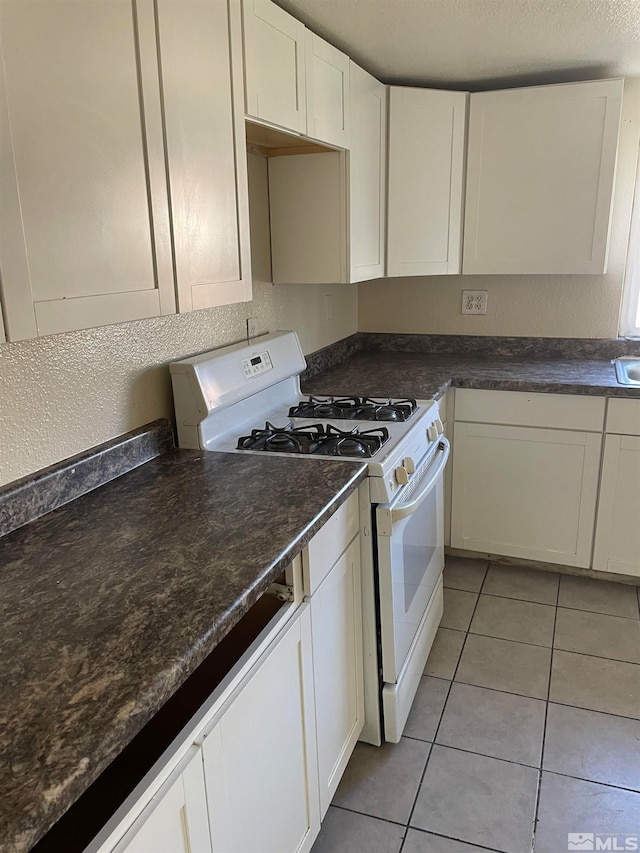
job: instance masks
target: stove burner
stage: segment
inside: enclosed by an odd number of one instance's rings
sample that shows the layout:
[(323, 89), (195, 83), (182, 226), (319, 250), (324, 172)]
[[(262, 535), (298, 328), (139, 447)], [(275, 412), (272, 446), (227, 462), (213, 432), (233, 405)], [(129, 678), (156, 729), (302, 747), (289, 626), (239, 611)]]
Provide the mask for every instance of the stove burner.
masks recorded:
[(395, 401), (390, 399), (380, 400), (364, 397), (342, 398), (336, 399), (332, 397), (325, 399), (310, 396), (307, 401), (300, 401), (297, 405), (290, 408), (288, 417), (316, 417), (357, 420), (380, 421), (405, 421), (409, 419), (418, 406), (414, 399), (406, 399)]
[(249, 436), (239, 437), (236, 449), (257, 451), (311, 454), (330, 456), (371, 458), (389, 438), (388, 429), (381, 427), (361, 432), (358, 426), (349, 431), (342, 431), (330, 424), (325, 427), (320, 424), (296, 428), (291, 422), (284, 427), (276, 427), (267, 421), (264, 429), (254, 429)]
[(303, 428), (295, 428), (291, 422), (283, 427), (277, 427), (266, 421), (265, 429), (253, 429), (250, 436), (240, 437), (237, 444), (237, 449), (259, 450), (278, 452), (307, 453), (310, 442), (319, 440), (323, 433), (323, 425), (314, 425)]

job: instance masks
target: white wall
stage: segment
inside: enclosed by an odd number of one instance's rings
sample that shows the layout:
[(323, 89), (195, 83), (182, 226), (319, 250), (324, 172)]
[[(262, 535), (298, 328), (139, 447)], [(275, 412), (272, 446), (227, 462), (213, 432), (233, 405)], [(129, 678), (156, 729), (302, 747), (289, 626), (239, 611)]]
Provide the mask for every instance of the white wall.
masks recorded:
[[(299, 333), (304, 350), (307, 354), (357, 331), (357, 288), (346, 286), (271, 286), (265, 161), (251, 154), (249, 159), (254, 277), (254, 297), (253, 302), (179, 315), (134, 322), (34, 340), (0, 345), (0, 486), (159, 417), (172, 417), (172, 401), (167, 362), (239, 340), (245, 335), (245, 318), (257, 316), (259, 333), (281, 329), (294, 329)], [(333, 294), (333, 320), (325, 320), (325, 294)]]
[[(361, 284), (359, 290), (359, 327), (361, 331), (419, 333), (560, 337), (608, 338), (617, 336), (640, 130), (640, 78), (626, 80), (608, 269), (605, 276), (441, 276), (386, 279)], [(488, 293), (488, 312), (486, 316), (460, 315), (462, 289), (486, 289)]]

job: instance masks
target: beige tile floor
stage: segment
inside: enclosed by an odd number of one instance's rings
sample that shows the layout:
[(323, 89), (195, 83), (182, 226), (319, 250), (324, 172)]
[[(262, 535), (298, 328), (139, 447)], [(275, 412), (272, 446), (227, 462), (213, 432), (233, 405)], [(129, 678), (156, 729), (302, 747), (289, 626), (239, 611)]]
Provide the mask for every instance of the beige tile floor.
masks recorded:
[(640, 839), (640, 587), (488, 564), (484, 561), (448, 558), (445, 573), (445, 612), (401, 743), (377, 748), (358, 743), (312, 853), (475, 853), (488, 850), (506, 853), (566, 853), (569, 833), (596, 834), (609, 849), (622, 850), (634, 838)]

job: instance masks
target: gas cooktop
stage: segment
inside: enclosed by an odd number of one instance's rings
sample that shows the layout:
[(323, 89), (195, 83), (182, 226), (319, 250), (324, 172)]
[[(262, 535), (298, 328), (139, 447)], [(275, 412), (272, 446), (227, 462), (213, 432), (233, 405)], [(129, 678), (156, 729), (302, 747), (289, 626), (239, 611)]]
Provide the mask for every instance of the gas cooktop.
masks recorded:
[(249, 436), (239, 437), (236, 449), (271, 452), (310, 454), (326, 456), (371, 458), (389, 439), (389, 433), (385, 426), (362, 431), (357, 425), (344, 431), (331, 424), (294, 425), (292, 421), (282, 427), (277, 427), (267, 421), (264, 429), (254, 429)]
[(375, 421), (398, 422), (406, 421), (413, 415), (417, 408), (417, 402), (413, 399), (392, 400), (392, 399), (381, 400), (365, 397), (336, 398), (332, 397), (324, 398), (309, 396), (307, 400), (300, 401), (289, 409), (289, 417), (296, 418), (324, 418)]

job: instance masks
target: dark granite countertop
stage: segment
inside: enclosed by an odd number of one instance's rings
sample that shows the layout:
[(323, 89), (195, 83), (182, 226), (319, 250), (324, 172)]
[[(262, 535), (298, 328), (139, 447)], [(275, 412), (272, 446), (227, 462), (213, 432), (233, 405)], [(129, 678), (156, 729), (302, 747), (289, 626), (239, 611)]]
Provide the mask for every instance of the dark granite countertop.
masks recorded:
[[(0, 601), (0, 850), (25, 851), (56, 821), (177, 689), (365, 476), (365, 464), (330, 461), (172, 450), (0, 539), (2, 594)], [(299, 476), (308, 465), (314, 476)]]
[(305, 393), (342, 395), (403, 396), (426, 399), (439, 399), (450, 386), (468, 388), (521, 391), (526, 392), (545, 392), (640, 398), (640, 388), (617, 384), (614, 366), (610, 361), (581, 359), (569, 360), (547, 360), (517, 357), (388, 351), (360, 351), (335, 366), (304, 381), (303, 388)]

